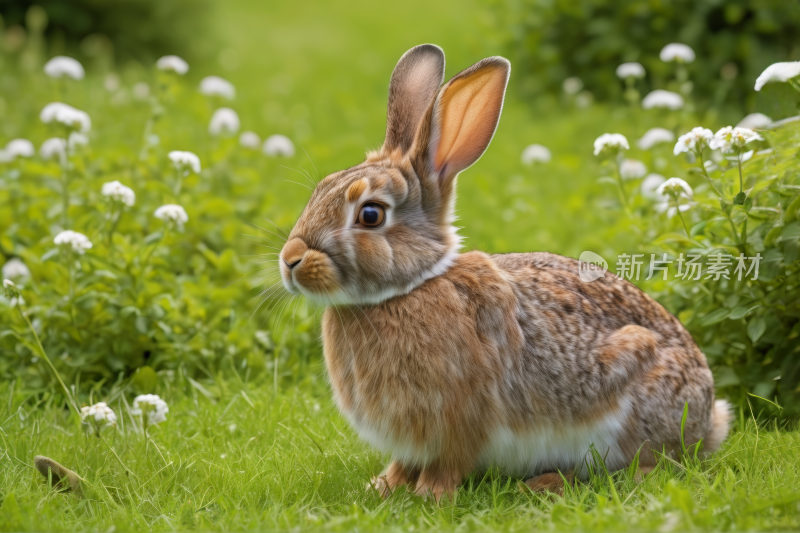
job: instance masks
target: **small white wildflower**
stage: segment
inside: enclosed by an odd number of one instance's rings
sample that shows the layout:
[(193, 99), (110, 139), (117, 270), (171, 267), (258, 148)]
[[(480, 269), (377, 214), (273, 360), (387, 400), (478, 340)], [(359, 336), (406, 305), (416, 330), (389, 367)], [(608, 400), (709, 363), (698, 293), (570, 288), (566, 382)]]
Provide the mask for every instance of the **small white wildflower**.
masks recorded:
[(657, 195), (666, 196), (675, 198), (679, 197), (690, 198), (693, 196), (693, 191), (686, 181), (677, 177), (672, 177), (660, 185), (656, 190)]
[(261, 140), (258, 134), (254, 132), (250, 131), (245, 131), (241, 133), (239, 138), (239, 142), (242, 147), (254, 150), (257, 150), (261, 144)]
[(134, 205), (136, 196), (133, 190), (117, 181), (111, 181), (103, 184), (101, 191), (102, 195), (108, 198), (112, 201), (119, 202), (129, 207)]
[(531, 165), (535, 163), (546, 163), (550, 162), (552, 157), (551, 152), (547, 147), (539, 144), (531, 144), (524, 149), (521, 156), (522, 163), (526, 165)]
[(679, 43), (670, 43), (663, 47), (659, 55), (660, 59), (664, 62), (692, 63), (695, 59), (695, 54), (691, 47), (685, 44)]
[(25, 278), (30, 277), (30, 271), (24, 262), (18, 258), (12, 258), (5, 262), (2, 268), (2, 277), (9, 280), (17, 278)]
[(4, 279), (3, 283), (4, 289), (11, 289), (16, 288), (16, 286), (12, 280), (8, 279)]
[(800, 61), (794, 62), (786, 62), (776, 63), (766, 68), (757, 79), (755, 83), (755, 90), (760, 91), (766, 83), (777, 82), (785, 82), (800, 77)]
[(575, 96), (575, 103), (576, 107), (581, 108), (586, 108), (590, 106), (594, 102), (594, 98), (593, 93), (587, 90), (583, 90)]
[(583, 87), (583, 83), (581, 79), (577, 77), (570, 77), (563, 80), (562, 87), (565, 93), (569, 95), (574, 95), (581, 91)]
[(606, 133), (598, 137), (594, 142), (594, 155), (597, 156), (603, 153), (617, 152), (622, 149), (627, 150), (630, 148), (627, 140), (624, 135), (616, 133)]
[(637, 145), (643, 150), (647, 150), (661, 143), (674, 142), (675, 136), (673, 132), (667, 129), (659, 127), (656, 127), (649, 130), (637, 141)]
[(114, 92), (118, 90), (120, 86), (120, 78), (118, 74), (111, 72), (113, 73), (109, 73), (105, 76), (104, 83), (104, 88), (109, 92)]
[(150, 94), (150, 86), (146, 82), (140, 81), (133, 85), (132, 92), (135, 99), (141, 100), (145, 100)]
[(178, 56), (174, 55), (166, 55), (157, 60), (156, 66), (159, 70), (166, 71), (172, 71), (180, 75), (184, 75), (189, 70), (189, 66), (187, 62)]
[(291, 140), (283, 135), (277, 134), (269, 137), (264, 142), (262, 150), (266, 155), (275, 157), (280, 156), (292, 157), (295, 153), (295, 149)]
[(724, 153), (730, 153), (739, 150), (746, 144), (753, 141), (764, 140), (760, 135), (751, 129), (738, 127), (727, 126), (717, 131), (709, 143), (710, 149), (718, 149)]
[(235, 88), (232, 83), (218, 76), (209, 76), (201, 79), (199, 91), (206, 96), (221, 96), (227, 99), (235, 99)]
[(35, 148), (32, 142), (26, 139), (17, 138), (10, 141), (6, 144), (4, 151), (10, 159), (8, 160), (13, 160), (19, 157), (32, 157), (35, 153)]
[(155, 217), (164, 221), (171, 221), (181, 225), (188, 221), (188, 216), (185, 210), (182, 206), (174, 204), (168, 204), (160, 207), (153, 213)]
[(623, 179), (626, 180), (636, 179), (644, 177), (647, 173), (647, 167), (643, 162), (633, 159), (624, 159), (620, 166), (620, 174)]
[(197, 174), (199, 174), (201, 170), (200, 158), (194, 153), (186, 151), (171, 151), (168, 155), (169, 158), (173, 163), (176, 169), (185, 171), (185, 175), (191, 171)]
[(74, 131), (69, 135), (67, 142), (68, 147), (70, 152), (74, 152), (79, 146), (85, 146), (89, 144), (89, 140), (88, 136), (82, 133)]
[(54, 244), (68, 248), (80, 254), (84, 254), (86, 250), (91, 249), (93, 245), (89, 239), (84, 234), (70, 230), (66, 230), (59, 233), (54, 239)]
[(654, 209), (659, 213), (666, 213), (668, 218), (674, 217), (677, 213), (679, 208), (680, 212), (688, 211), (691, 207), (691, 204), (687, 203), (679, 204), (676, 209), (676, 205), (668, 199), (663, 200), (654, 204)]
[(63, 103), (59, 102), (54, 102), (46, 105), (40, 113), (40, 118), (43, 123), (49, 123), (56, 122), (75, 130), (85, 133), (91, 129), (91, 117), (85, 112)]
[(666, 180), (662, 175), (655, 173), (651, 173), (644, 178), (640, 186), (641, 194), (646, 198), (653, 200), (658, 197), (657, 190)]
[(166, 421), (166, 415), (169, 411), (168, 404), (157, 395), (149, 394), (137, 396), (133, 402), (133, 406), (130, 413), (137, 416), (142, 415), (146, 420), (147, 425), (153, 425)]
[(672, 110), (677, 110), (682, 108), (684, 104), (684, 99), (680, 94), (670, 91), (658, 89), (647, 94), (642, 101), (642, 106), (644, 109), (659, 108), (666, 108)]
[(707, 146), (708, 146), (713, 138), (713, 134), (711, 130), (701, 127), (695, 127), (689, 132), (679, 137), (673, 151), (675, 156), (679, 155), (680, 153), (701, 151)]
[(56, 158), (62, 160), (66, 157), (67, 141), (62, 138), (51, 138), (44, 141), (40, 148), (40, 155), (43, 159), (48, 160)]
[(744, 117), (737, 125), (736, 127), (752, 129), (765, 129), (771, 126), (772, 122), (773, 122), (771, 118), (761, 113), (751, 113)]
[(45, 63), (44, 67), (44, 71), (47, 76), (54, 78), (70, 77), (76, 80), (82, 80), (85, 76), (85, 72), (83, 67), (80, 62), (73, 58), (65, 56), (55, 56)]
[(617, 67), (616, 72), (617, 77), (621, 79), (634, 78), (644, 78), (646, 73), (644, 67), (640, 63), (636, 62), (629, 62), (621, 64)]
[(106, 425), (115, 425), (117, 420), (116, 414), (114, 412), (105, 402), (99, 402), (91, 406), (85, 406), (81, 408), (81, 420), (86, 423), (93, 421), (98, 424), (102, 423)]
[(25, 301), (21, 295), (19, 290), (13, 281), (9, 279), (4, 279), (3, 282), (4, 294), (9, 300), (9, 304), (11, 308), (24, 305)]
[(237, 113), (232, 108), (223, 107), (215, 111), (209, 124), (209, 133), (214, 136), (223, 135), (235, 135), (238, 131), (240, 127), (240, 120)]

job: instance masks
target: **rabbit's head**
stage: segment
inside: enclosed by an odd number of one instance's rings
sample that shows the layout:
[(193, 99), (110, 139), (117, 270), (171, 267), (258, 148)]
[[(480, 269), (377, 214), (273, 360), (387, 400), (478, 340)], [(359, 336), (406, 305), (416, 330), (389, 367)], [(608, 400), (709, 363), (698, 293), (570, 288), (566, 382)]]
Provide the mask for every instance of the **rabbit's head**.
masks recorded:
[(281, 273), (286, 290), (301, 293), (323, 304), (374, 304), (410, 291), (428, 279), (441, 274), (452, 264), (458, 252), (460, 239), (454, 226), (455, 181), (458, 174), (479, 159), (491, 141), (498, 123), (510, 69), (509, 61), (500, 57), (487, 58), (458, 74), (443, 86), (445, 61), (443, 51), (435, 45), (420, 45), (406, 52), (398, 62), (390, 80), (386, 137), (380, 150), (367, 154), (366, 161), (354, 167), (329, 175), (318, 184), (280, 254)]

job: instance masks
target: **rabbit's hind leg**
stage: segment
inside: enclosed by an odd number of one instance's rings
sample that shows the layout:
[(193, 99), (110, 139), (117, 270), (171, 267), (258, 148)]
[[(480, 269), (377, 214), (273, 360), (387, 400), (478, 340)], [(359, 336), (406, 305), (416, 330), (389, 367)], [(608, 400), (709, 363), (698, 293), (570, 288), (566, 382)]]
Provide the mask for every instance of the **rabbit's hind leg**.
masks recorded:
[(415, 486), (421, 471), (417, 468), (409, 468), (404, 466), (397, 461), (393, 461), (380, 475), (373, 477), (367, 487), (367, 489), (373, 489), (378, 491), (382, 498), (386, 499), (398, 488), (406, 485)]

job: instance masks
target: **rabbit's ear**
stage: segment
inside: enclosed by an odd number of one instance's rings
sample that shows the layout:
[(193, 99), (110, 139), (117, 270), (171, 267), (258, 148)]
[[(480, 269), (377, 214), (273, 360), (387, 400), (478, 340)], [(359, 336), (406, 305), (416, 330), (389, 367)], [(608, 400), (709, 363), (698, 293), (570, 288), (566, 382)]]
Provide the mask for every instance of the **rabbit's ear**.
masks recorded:
[(406, 52), (397, 63), (390, 81), (388, 106), (387, 127), (384, 148), (394, 151), (399, 148), (404, 154), (412, 146), (418, 126), (434, 100), (438, 91), (444, 80), (445, 57), (441, 48), (431, 44), (423, 44), (415, 47)]
[(498, 56), (485, 59), (456, 75), (440, 90), (433, 108), (426, 155), (428, 168), (438, 177), (440, 187), (447, 189), (456, 175), (476, 162), (484, 152), (493, 138), (502, 110), (505, 92), (510, 72), (510, 62), (504, 58)]

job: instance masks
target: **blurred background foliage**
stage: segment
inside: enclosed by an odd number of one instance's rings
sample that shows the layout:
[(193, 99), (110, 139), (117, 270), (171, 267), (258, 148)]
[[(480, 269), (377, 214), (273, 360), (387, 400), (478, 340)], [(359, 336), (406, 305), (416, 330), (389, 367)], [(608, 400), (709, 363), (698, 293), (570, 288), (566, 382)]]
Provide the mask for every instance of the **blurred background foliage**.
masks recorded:
[(800, 60), (800, 41), (796, 38), (800, 23), (800, 2), (793, 0), (487, 0), (491, 10), (494, 28), (503, 38), (518, 74), (517, 86), (527, 98), (544, 92), (557, 93), (564, 78), (578, 76), (597, 99), (621, 101), (624, 87), (614, 74), (615, 67), (624, 62), (636, 61), (643, 64), (648, 73), (645, 89), (666, 88), (674, 71), (659, 59), (659, 52), (666, 43), (683, 42), (695, 50), (698, 60), (688, 66), (696, 97), (707, 105), (729, 103), (741, 106), (754, 104), (753, 81), (767, 66), (778, 60)]
[[(657, 240), (681, 231), (677, 221), (654, 212), (635, 179), (627, 184), (635, 208), (631, 216), (620, 205), (616, 185), (592, 154), (592, 141), (611, 130), (628, 136), (634, 156), (653, 172), (686, 178), (707, 203), (714, 200), (700, 177), (687, 172), (688, 162), (672, 156), (670, 145), (641, 150), (634, 144), (650, 127), (665, 127), (679, 134), (700, 124), (715, 130), (758, 110), (778, 119), (797, 113), (791, 89), (778, 83), (753, 96), (752, 84), (763, 66), (798, 56), (789, 28), (796, 19), (796, 1), (563, 2), (482, 0), (414, 1), (380, 6), (361, 0), (340, 4), (319, 0), (295, 1), (42, 2), (36, 6), (0, 0), (4, 24), (0, 44), (0, 145), (21, 136), (39, 145), (54, 133), (37, 118), (44, 104), (59, 99), (88, 112), (94, 120), (89, 145), (74, 158), (69, 228), (61, 227), (59, 167), (36, 158), (0, 169), (0, 261), (22, 257), (34, 275), (24, 292), (49, 352), (69, 382), (99, 387), (129, 379), (146, 393), (153, 369), (163, 381), (178, 373), (193, 379), (226, 376), (245, 380), (264, 375), (276, 384), (316, 383), (322, 386), (317, 310), (304, 304), (286, 307), (280, 293), (257, 310), (265, 283), (252, 256), (279, 245), (279, 237), (251, 226), (291, 228), (310, 195), (301, 173), (322, 176), (357, 163), (383, 140), (388, 79), (397, 59), (411, 46), (432, 41), (446, 50), (448, 77), (487, 55), (506, 54), (513, 60), (511, 86), (498, 131), (487, 154), (459, 179), (458, 214), (466, 248), (492, 252), (549, 251), (574, 257), (589, 249), (612, 261), (619, 253), (684, 251), (688, 243)], [(703, 299), (681, 283), (645, 282), (639, 283), (683, 319), (706, 352), (724, 395), (742, 401), (752, 390), (769, 399), (780, 395), (800, 408), (800, 390), (774, 378), (800, 372), (795, 346), (798, 333), (796, 294), (797, 255), (778, 263), (780, 272), (757, 287), (703, 282)], [(669, 88), (675, 70), (657, 59), (662, 45), (679, 40), (696, 47), (698, 58), (688, 72), (695, 85), (682, 112), (646, 111), (623, 103), (614, 70), (621, 61), (639, 60), (650, 73), (641, 88)], [(45, 388), (51, 379), (10, 307), (0, 305), (0, 375)], [(289, 136), (298, 148), (295, 157), (279, 161), (241, 148), (235, 140), (211, 137), (206, 129), (213, 110), (223, 104), (238, 111), (244, 130)], [(781, 159), (753, 159), (752, 180), (766, 179), (772, 187), (757, 206), (774, 211), (792, 204), (798, 190), (795, 137), (779, 136)], [(80, 296), (68, 303), (65, 273), (51, 241), (62, 228), (85, 232), (97, 245), (81, 259)], [(135, 189), (138, 203), (122, 219), (111, 247), (105, 243), (106, 221), (100, 186), (115, 179)], [(180, 196), (172, 195), (167, 151), (192, 150), (201, 157), (204, 172), (187, 180)], [(61, 52), (78, 58), (88, 70), (84, 81), (48, 79), (41, 70), (46, 59)], [(161, 223), (151, 216), (157, 206), (172, 201), (185, 205), (190, 218), (184, 232), (160, 240)], [(703, 224), (712, 211), (703, 207), (687, 213), (695, 237), (713, 245), (731, 246), (719, 223)], [(198, 94), (198, 82), (207, 75), (221, 75), (237, 86), (236, 100), (227, 103)], [(761, 213), (747, 230), (781, 255), (784, 241), (774, 237), (784, 220)], [(175, 52), (191, 62), (187, 76), (177, 79), (154, 69), (155, 58)], [(525, 166), (519, 154), (532, 142), (549, 146), (554, 158), (547, 165)], [(598, 100), (582, 100), (560, 93), (567, 76), (579, 76)], [(755, 340), (746, 333), (750, 321), (770, 324)], [(140, 257), (155, 246), (151, 268), (144, 271)], [(734, 310), (752, 301), (762, 306), (746, 316)], [(735, 62), (735, 76), (722, 77), (721, 67)], [(704, 318), (721, 308), (729, 314)], [(714, 179), (733, 181), (732, 173)]]

